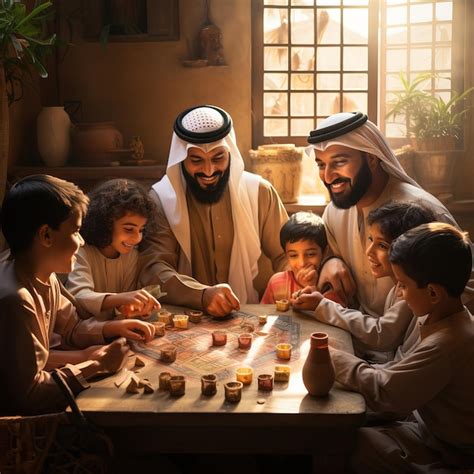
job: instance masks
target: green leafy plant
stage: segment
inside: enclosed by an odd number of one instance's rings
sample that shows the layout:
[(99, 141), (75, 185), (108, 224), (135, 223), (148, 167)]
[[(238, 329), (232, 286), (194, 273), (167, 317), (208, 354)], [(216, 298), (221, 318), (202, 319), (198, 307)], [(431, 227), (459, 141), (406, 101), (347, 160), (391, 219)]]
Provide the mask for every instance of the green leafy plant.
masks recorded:
[(6, 85), (6, 92), (9, 104), (22, 97), (24, 85), (32, 70), (36, 70), (39, 75), (45, 79), (48, 75), (44, 64), (45, 56), (51, 52), (56, 40), (56, 35), (46, 35), (45, 30), (46, 23), (54, 14), (51, 2), (36, 1), (32, 10), (28, 12), (25, 4), (9, 0), (0, 0), (0, 64), (3, 68)]
[(422, 89), (422, 84), (440, 76), (434, 73), (427, 73), (419, 74), (411, 82), (404, 73), (400, 71), (399, 76), (403, 89), (394, 93), (395, 97), (389, 104), (391, 109), (386, 118), (395, 117), (403, 114), (406, 115), (408, 136), (423, 140), (427, 140), (437, 138), (448, 137), (458, 140), (462, 137), (464, 118), (469, 108), (465, 101), (474, 88), (470, 88), (462, 93), (452, 91), (450, 100), (446, 101), (441, 97), (432, 95), (431, 92)]

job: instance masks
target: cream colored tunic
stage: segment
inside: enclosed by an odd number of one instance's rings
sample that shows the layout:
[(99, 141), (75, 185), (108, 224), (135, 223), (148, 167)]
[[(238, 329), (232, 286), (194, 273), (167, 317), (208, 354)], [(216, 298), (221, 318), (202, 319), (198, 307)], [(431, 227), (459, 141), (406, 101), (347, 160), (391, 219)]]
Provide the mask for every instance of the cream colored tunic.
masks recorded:
[(101, 320), (113, 319), (114, 315), (114, 310), (100, 311), (105, 296), (112, 293), (119, 293), (137, 290), (137, 274), (138, 252), (135, 248), (127, 254), (123, 254), (116, 258), (107, 258), (94, 246), (86, 244), (79, 249), (73, 269), (69, 275), (65, 286), (76, 298), (81, 305), (92, 315)]
[[(376, 279), (372, 275), (367, 257), (365, 253), (368, 235), (367, 217), (369, 212), (390, 200), (399, 201), (415, 201), (431, 209), (438, 220), (456, 225), (455, 221), (444, 206), (434, 197), (422, 189), (400, 181), (391, 175), (383, 192), (375, 202), (365, 208), (359, 213), (356, 206), (346, 209), (338, 209), (331, 202), (326, 208), (323, 217), (330, 246), (334, 253), (342, 258), (351, 270), (357, 286), (357, 296), (363, 312), (377, 317), (383, 314), (384, 305), (388, 294), (393, 285), (391, 278), (387, 277)], [(472, 279), (468, 286), (473, 289)]]
[[(177, 272), (181, 249), (168, 223), (158, 195), (152, 190), (150, 194), (156, 203), (158, 210), (158, 231), (148, 239), (147, 246), (140, 254), (140, 282), (143, 286), (157, 282), (168, 295), (160, 301), (197, 308), (201, 308), (201, 298), (204, 289), (215, 284), (228, 282), (229, 266), (234, 232), (239, 230), (233, 228), (232, 212), (228, 188), (219, 202), (212, 204), (204, 204), (197, 201), (190, 192), (187, 192), (187, 201), (190, 219), (192, 267), (192, 275), (184, 275)], [(287, 265), (286, 256), (279, 243), (279, 234), (281, 226), (287, 221), (288, 216), (275, 190), (269, 183), (262, 181), (259, 188), (258, 203), (259, 229), (262, 252), (271, 260), (274, 271), (283, 271)]]
[(395, 349), (402, 343), (408, 327), (413, 319), (413, 314), (399, 293), (398, 284), (390, 290), (386, 300), (382, 316), (377, 317), (349, 308), (345, 308), (338, 304), (325, 298), (320, 302), (314, 313), (315, 318), (320, 321), (346, 330), (352, 334), (355, 354), (362, 359), (380, 363), (387, 362), (393, 359)]
[(467, 309), (431, 324), (425, 324), (426, 316), (418, 319), (407, 338), (410, 342), (405, 353), (397, 355), (393, 361), (383, 365), (373, 366), (351, 354), (336, 350), (331, 351), (336, 370), (336, 379), (348, 389), (360, 392), (364, 396), (369, 407), (375, 411), (407, 414), (413, 411), (425, 444), (442, 453), (445, 459), (455, 460), (474, 455), (474, 319)]
[[(92, 319), (83, 320), (78, 317), (73, 303), (62, 292), (63, 290), (54, 273), (50, 277), (48, 285), (36, 279), (32, 281), (25, 276), (16, 274), (13, 259), (0, 263), (0, 410), (1, 414), (35, 414), (63, 410), (68, 404), (49, 372), (44, 370), (49, 354), (50, 341), (53, 331), (61, 336), (62, 344), (79, 348), (105, 343), (102, 333), (104, 324)], [(88, 386), (79, 369), (71, 364), (61, 370), (71, 390), (75, 395)]]

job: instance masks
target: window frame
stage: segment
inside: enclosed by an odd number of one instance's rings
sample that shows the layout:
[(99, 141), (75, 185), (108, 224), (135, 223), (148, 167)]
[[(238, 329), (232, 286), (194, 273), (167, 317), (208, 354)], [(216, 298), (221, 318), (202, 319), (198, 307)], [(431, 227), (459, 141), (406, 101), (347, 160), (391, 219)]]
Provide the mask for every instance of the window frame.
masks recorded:
[[(252, 144), (254, 149), (260, 144), (281, 143), (293, 143), (299, 146), (307, 145), (306, 137), (288, 136), (264, 137), (264, 106), (263, 102), (264, 92), (264, 37), (263, 26), (264, 0), (252, 0)], [(384, 101), (385, 95), (385, 55), (384, 44), (382, 40), (381, 7), (379, 0), (368, 0), (368, 21), (368, 83), (367, 94), (369, 119), (384, 130), (386, 109)], [(464, 82), (464, 39), (466, 7), (465, 0), (452, 0), (453, 7), (451, 51), (451, 78), (453, 89), (458, 91), (463, 90)], [(398, 147), (409, 142), (409, 138), (390, 137), (388, 141), (391, 146)], [(288, 68), (285, 72), (289, 79), (286, 93), (291, 92), (291, 66), (289, 61)], [(314, 93), (316, 94), (316, 71), (312, 71), (315, 81)], [(291, 44), (291, 35), (290, 25), (288, 43)], [(288, 102), (288, 122), (291, 116)], [(342, 73), (341, 75), (340, 93), (342, 94)], [(341, 54), (344, 46), (341, 42)], [(290, 132), (290, 122), (287, 130)], [(376, 94), (369, 92), (376, 90)], [(462, 26), (457, 29), (455, 25)], [(345, 5), (341, 5), (341, 11)], [(340, 70), (340, 72), (352, 72)], [(313, 116), (316, 117), (316, 109)]]

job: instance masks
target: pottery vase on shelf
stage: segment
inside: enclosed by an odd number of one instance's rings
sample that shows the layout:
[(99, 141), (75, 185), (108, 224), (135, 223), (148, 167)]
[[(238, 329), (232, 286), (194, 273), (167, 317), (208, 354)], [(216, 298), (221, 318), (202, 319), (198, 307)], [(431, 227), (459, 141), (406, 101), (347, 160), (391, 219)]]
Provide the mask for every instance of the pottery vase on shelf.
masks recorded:
[(71, 123), (69, 116), (65, 111), (63, 107), (58, 106), (56, 107), (43, 107), (37, 118), (37, 133), (38, 151), (45, 164), (50, 167), (64, 166), (68, 159), (70, 150), (70, 145)]
[(313, 396), (322, 397), (327, 395), (334, 384), (335, 378), (335, 372), (328, 345), (328, 335), (325, 333), (312, 333), (310, 340), (310, 349), (302, 371), (303, 382), (309, 394)]
[(74, 155), (77, 162), (83, 165), (94, 166), (108, 166), (114, 158), (113, 151), (123, 149), (124, 140), (122, 135), (113, 122), (98, 122), (94, 123), (82, 123), (76, 124), (73, 136), (73, 145)]

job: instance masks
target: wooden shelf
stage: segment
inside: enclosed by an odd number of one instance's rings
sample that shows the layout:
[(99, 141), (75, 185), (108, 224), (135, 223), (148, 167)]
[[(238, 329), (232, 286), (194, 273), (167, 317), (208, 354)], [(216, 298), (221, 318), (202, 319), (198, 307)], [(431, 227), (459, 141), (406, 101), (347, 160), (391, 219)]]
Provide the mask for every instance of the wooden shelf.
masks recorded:
[(124, 178), (136, 180), (146, 187), (149, 187), (164, 176), (166, 169), (166, 165), (154, 165), (152, 166), (120, 166), (98, 167), (67, 166), (61, 167), (30, 166), (26, 167), (22, 166), (13, 167), (9, 172), (9, 177), (13, 181), (26, 176), (34, 174), (47, 174), (73, 182), (79, 186), (85, 191), (88, 191), (98, 183), (109, 179), (120, 178)]

